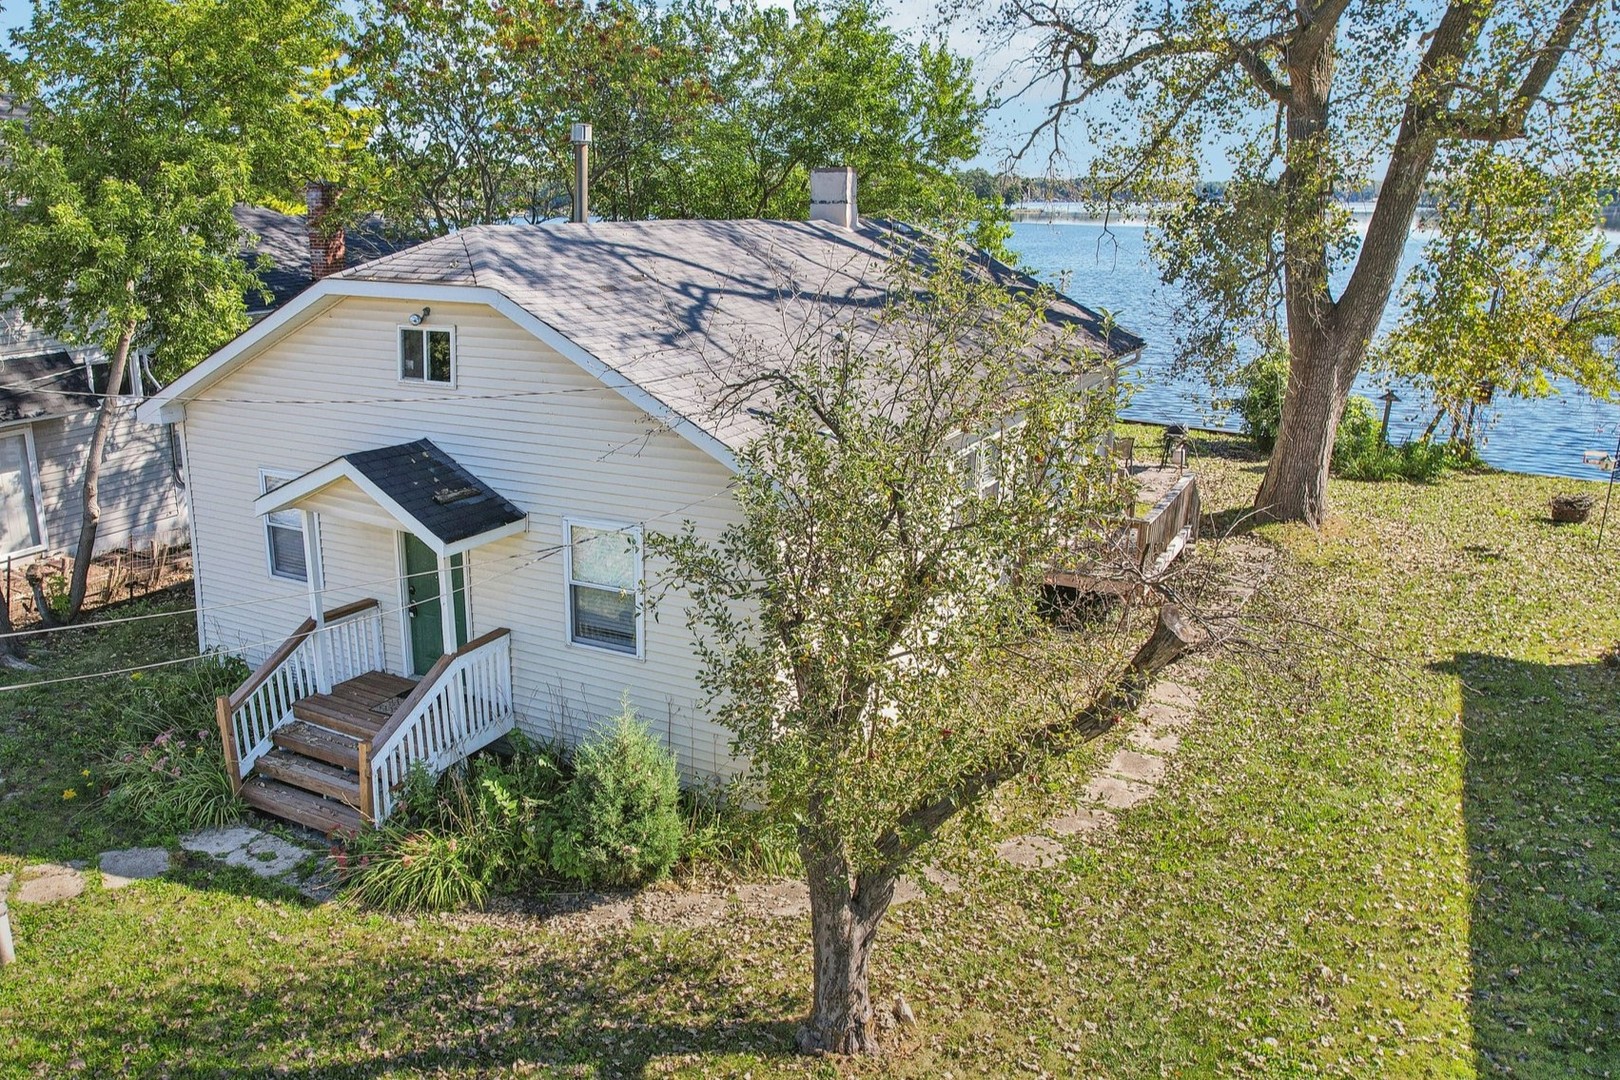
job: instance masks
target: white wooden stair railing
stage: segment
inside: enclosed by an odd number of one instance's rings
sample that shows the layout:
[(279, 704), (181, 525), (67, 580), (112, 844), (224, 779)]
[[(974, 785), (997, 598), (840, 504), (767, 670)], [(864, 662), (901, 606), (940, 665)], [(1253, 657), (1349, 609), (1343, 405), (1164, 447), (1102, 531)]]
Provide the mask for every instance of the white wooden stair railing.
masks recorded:
[(453, 653), (443, 655), (370, 740), (361, 744), (359, 762), (361, 812), (376, 826), (387, 820), (396, 805), (398, 791), (414, 765), (421, 764), (434, 776), (512, 730), (514, 721), (509, 630), (503, 628), (479, 637)]
[(257, 759), (272, 748), (273, 732), (291, 722), (293, 704), (305, 697), (321, 691), (321, 670), (324, 666), (327, 686), (384, 667), (382, 619), (378, 600), (365, 599), (323, 613), (323, 626), (317, 629), (313, 618), (307, 618), (232, 695), (218, 697), (216, 709), (230, 778), (238, 790)]

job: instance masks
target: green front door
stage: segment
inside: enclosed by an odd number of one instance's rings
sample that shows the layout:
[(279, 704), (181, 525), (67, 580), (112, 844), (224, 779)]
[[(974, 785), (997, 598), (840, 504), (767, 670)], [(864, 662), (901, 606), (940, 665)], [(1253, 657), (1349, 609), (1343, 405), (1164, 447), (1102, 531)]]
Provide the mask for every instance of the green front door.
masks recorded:
[[(442, 612), (437, 556), (429, 547), (411, 534), (405, 533), (403, 537), (404, 562), (406, 577), (412, 675), (424, 675), (446, 650), (443, 635)], [(450, 558), (456, 632), (456, 649), (468, 641), (464, 557), (458, 554)]]

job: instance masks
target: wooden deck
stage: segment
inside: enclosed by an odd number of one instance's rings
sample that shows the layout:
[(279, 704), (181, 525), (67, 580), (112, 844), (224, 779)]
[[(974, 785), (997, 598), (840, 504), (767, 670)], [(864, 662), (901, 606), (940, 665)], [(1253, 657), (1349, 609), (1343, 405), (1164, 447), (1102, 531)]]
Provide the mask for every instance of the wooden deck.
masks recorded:
[(1127, 595), (1163, 575), (1182, 553), (1190, 548), (1197, 535), (1201, 510), (1196, 476), (1182, 467), (1133, 464), (1128, 467), (1129, 478), (1137, 484), (1135, 512), (1123, 521), (1101, 549), (1077, 553), (1073, 564), (1052, 568), (1047, 577), (1047, 584), (1087, 592)]

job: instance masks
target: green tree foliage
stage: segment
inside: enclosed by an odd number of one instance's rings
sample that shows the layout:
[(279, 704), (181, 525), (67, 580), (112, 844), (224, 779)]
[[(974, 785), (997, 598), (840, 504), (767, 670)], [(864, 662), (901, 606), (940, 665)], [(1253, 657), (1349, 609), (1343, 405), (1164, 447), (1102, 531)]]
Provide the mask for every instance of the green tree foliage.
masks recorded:
[(1104, 361), (1045, 321), (1043, 296), (1010, 294), (951, 243), (901, 253), (886, 272), (886, 303), (877, 314), (821, 319), (788, 349), (760, 355), (747, 366), (759, 373), (732, 392), (759, 417), (764, 429), (741, 455), (736, 487), (743, 519), (714, 538), (685, 533), (648, 539), (689, 599), (688, 613), (719, 722), (734, 733), (734, 751), (757, 767), (769, 810), (795, 828), (812, 903), (816, 998), (799, 1042), (807, 1051), (862, 1052), (874, 1049), (866, 963), (900, 871), (954, 815), (1087, 732), (1092, 702), (1119, 672), (1119, 642), (1109, 635), (1056, 632), (1042, 617), (1041, 587), (1046, 571), (1103, 537), (1128, 497), (1097, 447), (1112, 419), (1112, 393), (1083, 389), (1074, 372)]
[[(110, 359), (105, 387), (121, 387), (132, 351), (145, 352), (160, 379), (180, 372), (246, 326), (244, 295), (259, 284), (239, 255), (243, 239), (232, 217), (233, 203), (291, 200), (330, 163), (329, 145), (348, 137), (348, 119), (324, 94), (334, 77), (342, 18), (330, 0), (247, 0), (225, 4), (197, 0), (44, 0), (12, 41), (22, 56), (8, 71), (10, 93), (32, 107), (29, 123), (0, 125), (0, 146), (0, 287), (30, 322), (64, 341), (100, 346)], [(84, 470), (84, 520), (69, 601), (70, 616), (79, 610), (99, 516), (97, 472), (116, 400), (109, 396), (102, 406)]]
[(977, 154), (986, 101), (975, 88), (970, 63), (935, 42), (912, 42), (886, 25), (883, 7), (858, 0), (824, 6), (802, 2), (792, 11), (739, 0), (724, 5), (708, 0), (693, 0), (678, 9), (691, 39), (707, 59), (715, 101), (698, 126), (684, 171), (687, 180), (678, 208), (684, 216), (802, 218), (806, 212), (809, 170), (822, 165), (846, 165), (858, 170), (862, 211), (876, 213), (956, 210), (969, 189), (952, 172), (953, 165)]
[(559, 826), (551, 844), (551, 868), (563, 877), (587, 886), (619, 887), (639, 884), (665, 875), (680, 853), (683, 831), (679, 808), (679, 781), (674, 757), (628, 707), (578, 748), (573, 759), (574, 774), (559, 805)]
[[(1584, 377), (1579, 328), (1545, 349), (1549, 327), (1601, 286), (1606, 272), (1569, 243), (1527, 225), (1534, 217), (1593, 221), (1620, 165), (1614, 146), (1620, 82), (1615, 78), (1620, 11), (1602, 0), (1450, 0), (1443, 4), (1192, 0), (1145, 6), (1131, 0), (1005, 0), (994, 21), (1005, 33), (1033, 35), (1041, 69), (1059, 89), (1056, 103), (1031, 140), (1060, 136), (1069, 120), (1079, 121), (1096, 158), (1091, 181), (1106, 196), (1155, 200), (1161, 208), (1157, 250), (1165, 279), (1184, 287), (1189, 301), (1179, 308), (1183, 357), (1217, 367), (1239, 365), (1281, 331), (1290, 353), (1290, 379), (1274, 451), (1255, 508), (1278, 518), (1318, 522), (1327, 509), (1326, 478), (1336, 427), (1392, 294), (1416, 211), (1435, 183), (1449, 190), (1439, 224), (1437, 279), (1412, 311), (1440, 324), (1423, 332), (1437, 340), (1472, 341), (1491, 370), (1504, 371), (1503, 353), (1517, 351), (1519, 363)], [(1337, 197), (1377, 184), (1377, 207), (1362, 235)], [(1218, 196), (1198, 183), (1209, 151), (1223, 147), (1233, 176)], [(1415, 339), (1406, 356), (1412, 364), (1458, 364)], [(1512, 347), (1527, 321), (1540, 323), (1533, 351)], [(1505, 319), (1481, 318), (1494, 299)], [(1498, 274), (1523, 275), (1521, 282), (1493, 282)], [(1533, 165), (1515, 177), (1514, 162)]]
[[(1604, 397), (1620, 391), (1620, 248), (1593, 228), (1605, 178), (1588, 170), (1584, 176), (1570, 175), (1541, 148), (1506, 153), (1493, 145), (1457, 153), (1436, 186), (1435, 237), (1405, 287), (1405, 316), (1380, 356), (1395, 372), (1426, 387), (1438, 406), (1431, 430), (1449, 416), (1453, 437), (1470, 446), (1475, 440), (1479, 410), (1499, 393), (1519, 399), (1554, 395), (1559, 378)], [(1612, 130), (1604, 136), (1620, 144), (1620, 135)], [(1611, 155), (1620, 170), (1620, 151)]]
[(572, 188), (571, 122), (592, 123), (592, 211), (610, 219), (805, 217), (810, 168), (846, 164), (860, 171), (863, 211), (940, 218), (970, 209), (990, 223), (1000, 220), (997, 202), (977, 199), (952, 169), (977, 153), (986, 100), (975, 90), (969, 63), (933, 41), (915, 42), (885, 26), (883, 9), (864, 0), (785, 11), (748, 0), (688, 0), (668, 10), (627, 0), (520, 0), (502, 5), (485, 0), (377, 0), (364, 10), (356, 55), (361, 78), (352, 93), (378, 117), (373, 150), (381, 168), (380, 202), (396, 218), (433, 233), (477, 223), (566, 216)]

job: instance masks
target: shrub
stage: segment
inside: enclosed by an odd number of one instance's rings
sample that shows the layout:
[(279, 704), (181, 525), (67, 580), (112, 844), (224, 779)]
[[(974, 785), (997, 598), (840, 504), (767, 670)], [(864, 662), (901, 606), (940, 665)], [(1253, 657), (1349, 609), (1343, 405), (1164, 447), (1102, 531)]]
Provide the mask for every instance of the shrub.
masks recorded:
[(237, 820), (243, 814), (243, 806), (232, 788), (217, 730), (205, 727), (189, 728), (165, 728), (148, 741), (126, 744), (108, 757), (103, 770), (108, 781), (115, 785), (107, 797), (107, 804), (116, 811), (131, 814), (150, 828), (165, 831), (215, 827)]
[(409, 773), (396, 815), (383, 829), (359, 835), (333, 852), (352, 901), (390, 910), (441, 910), (483, 902), (491, 891), (508, 891), (545, 874), (556, 817), (555, 805), (566, 785), (559, 754), (516, 737), (517, 751), (506, 761), (487, 753), (469, 761), (465, 770), (451, 770), (436, 783), (423, 768)]
[(549, 865), (561, 876), (587, 886), (630, 886), (665, 875), (680, 853), (682, 828), (678, 807), (679, 787), (675, 760), (628, 707), (577, 750), (574, 760), (574, 775), (561, 802), (560, 824), (553, 840)]
[(1417, 481), (1432, 480), (1453, 462), (1454, 456), (1446, 445), (1424, 442), (1408, 442), (1394, 448), (1383, 441), (1380, 420), (1372, 403), (1362, 397), (1350, 397), (1336, 436), (1331, 463), (1333, 473), (1345, 479), (1379, 481), (1399, 478)]
[(1243, 367), (1235, 379), (1240, 392), (1232, 404), (1233, 411), (1238, 415), (1243, 431), (1259, 449), (1268, 451), (1274, 446), (1280, 422), (1283, 400), (1288, 383), (1289, 359), (1285, 349), (1275, 348), (1266, 351)]

